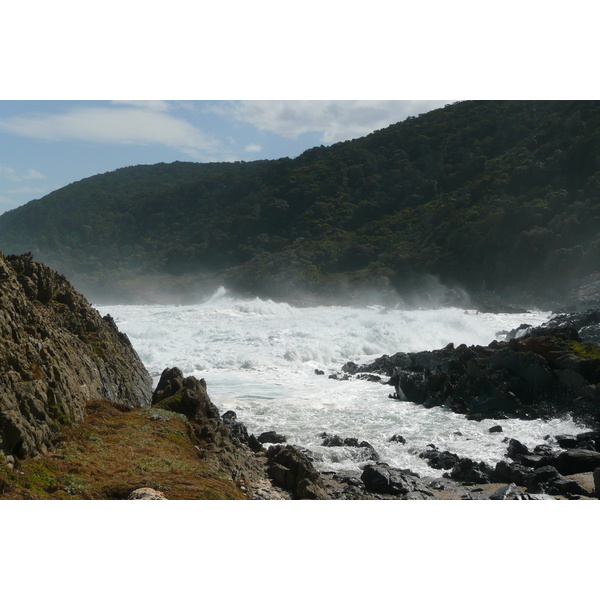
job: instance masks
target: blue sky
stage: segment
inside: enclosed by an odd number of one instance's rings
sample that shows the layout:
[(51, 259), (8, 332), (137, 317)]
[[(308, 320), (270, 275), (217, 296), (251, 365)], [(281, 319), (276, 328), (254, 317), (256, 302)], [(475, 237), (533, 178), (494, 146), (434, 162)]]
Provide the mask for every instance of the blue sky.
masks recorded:
[(18, 101), (2, 100), (0, 104), (0, 212), (5, 212), (79, 179), (131, 165), (178, 161), (219, 162), (295, 157), (310, 147), (356, 138), (405, 119), (448, 104), (449, 100), (427, 101), (102, 101)]

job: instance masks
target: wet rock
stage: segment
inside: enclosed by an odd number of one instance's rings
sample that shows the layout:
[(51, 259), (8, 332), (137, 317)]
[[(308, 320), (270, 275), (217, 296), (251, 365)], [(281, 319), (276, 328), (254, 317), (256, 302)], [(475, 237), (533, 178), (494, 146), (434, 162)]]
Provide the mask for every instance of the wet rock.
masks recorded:
[(585, 327), (600, 327), (598, 310), (579, 315), (567, 315), (563, 320), (556, 318), (541, 327), (524, 326), (511, 334), (506, 342), (495, 341), (486, 346), (448, 346), (440, 350), (414, 353), (398, 353), (392, 356), (385, 355), (367, 365), (352, 365), (352, 372), (382, 373), (390, 376), (389, 383), (396, 388), (395, 398), (420, 404), (427, 408), (443, 406), (477, 420), (488, 418), (551, 418), (565, 414), (573, 414), (582, 422), (597, 425), (600, 421), (600, 353), (579, 336)]
[(476, 462), (469, 458), (462, 458), (453, 466), (450, 476), (453, 480), (478, 483), (489, 483), (492, 469), (483, 462)]
[(592, 431), (581, 433), (576, 435), (577, 443), (577, 447), (599, 451), (600, 449), (600, 431)]
[(378, 454), (371, 444), (366, 441), (358, 441), (358, 439), (353, 437), (342, 438), (336, 434), (330, 434), (324, 431), (321, 435), (323, 441), (321, 446), (330, 447), (339, 447), (354, 448), (358, 450), (356, 459), (360, 461), (364, 461), (368, 460), (377, 461), (379, 458)]
[(577, 447), (578, 440), (576, 436), (572, 435), (568, 435), (556, 435), (555, 437), (556, 441), (560, 448), (567, 449), (572, 449)]
[(523, 456), (530, 455), (531, 453), (527, 447), (516, 439), (510, 439), (508, 443), (508, 448), (506, 454), (506, 456), (513, 459), (517, 459)]
[(394, 434), (388, 441), (390, 442), (394, 442), (404, 444), (406, 444), (406, 440), (402, 435), (398, 434)]
[(497, 425), (490, 427), (488, 431), (490, 432), (488, 433), (498, 433), (503, 431), (503, 430), (502, 426), (498, 425)]
[(582, 449), (572, 449), (559, 454), (554, 463), (556, 468), (560, 474), (565, 475), (587, 472), (591, 472), (600, 466), (600, 453), (595, 451)]
[(275, 431), (267, 431), (269, 432), (264, 432), (259, 435), (257, 439), (259, 443), (263, 444), (266, 443), (281, 444), (286, 443), (287, 439), (284, 434), (279, 434)]
[(451, 469), (459, 462), (460, 458), (458, 455), (447, 451), (440, 451), (433, 445), (429, 445), (428, 449), (420, 453), (419, 457), (425, 460), (429, 466), (435, 469), (442, 469), (446, 470)]

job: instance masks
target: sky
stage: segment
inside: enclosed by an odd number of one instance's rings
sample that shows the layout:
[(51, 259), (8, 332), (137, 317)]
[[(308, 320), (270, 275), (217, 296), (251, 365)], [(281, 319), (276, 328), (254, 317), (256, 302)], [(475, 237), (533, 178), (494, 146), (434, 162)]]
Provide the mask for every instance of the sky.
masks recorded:
[(363, 136), (373, 131), (448, 104), (449, 100), (411, 101), (240, 100), (236, 101), (134, 101), (0, 100), (0, 213), (10, 210), (68, 184), (93, 175), (132, 165), (179, 161), (212, 162), (248, 161), (297, 156), (307, 149)]

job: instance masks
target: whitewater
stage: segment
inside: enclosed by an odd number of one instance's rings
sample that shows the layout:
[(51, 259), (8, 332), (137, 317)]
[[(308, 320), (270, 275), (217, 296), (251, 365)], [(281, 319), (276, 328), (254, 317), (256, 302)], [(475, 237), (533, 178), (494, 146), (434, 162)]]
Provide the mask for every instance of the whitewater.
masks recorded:
[[(205, 379), (210, 397), (221, 413), (232, 409), (252, 434), (273, 431), (285, 435), (288, 443), (308, 449), (319, 470), (359, 475), (366, 459), (363, 449), (348, 447), (323, 447), (323, 432), (370, 442), (381, 460), (395, 467), (408, 468), (422, 475), (441, 475), (418, 456), (429, 445), (493, 465), (506, 458), (507, 438), (516, 438), (530, 447), (554, 443), (551, 436), (584, 431), (570, 419), (521, 421), (517, 419), (473, 421), (440, 407), (430, 409), (388, 397), (395, 390), (388, 385), (356, 379), (345, 381), (328, 378), (339, 371), (346, 362), (367, 363), (383, 355), (437, 349), (450, 344), (485, 345), (504, 338), (507, 332), (523, 323), (538, 325), (549, 319), (549, 313), (493, 314), (455, 308), (409, 310), (376, 306), (357, 308), (342, 306), (295, 307), (290, 304), (259, 299), (235, 299), (221, 287), (210, 300), (198, 305), (110, 305), (96, 306), (102, 314), (111, 314), (120, 330), (126, 333), (156, 384), (164, 368), (177, 366), (187, 375)], [(492, 434), (488, 428), (500, 424), (504, 432)], [(394, 434), (404, 437), (406, 444), (390, 441)]]

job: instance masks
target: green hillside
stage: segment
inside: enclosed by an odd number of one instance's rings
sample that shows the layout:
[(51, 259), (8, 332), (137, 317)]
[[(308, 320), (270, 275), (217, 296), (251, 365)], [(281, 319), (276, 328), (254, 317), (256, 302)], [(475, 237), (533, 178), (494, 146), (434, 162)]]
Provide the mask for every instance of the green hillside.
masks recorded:
[(374, 288), (406, 294), (434, 276), (443, 284), (476, 293), (484, 289), (506, 295), (519, 291), (533, 298), (555, 298), (566, 302), (574, 290), (600, 273), (600, 101), (472, 101), (453, 104), (376, 132), (361, 139), (310, 149), (295, 159), (219, 164), (178, 163), (129, 167), (80, 181), (0, 216), (0, 249), (7, 253), (33, 251), (35, 258), (64, 273), (90, 298), (113, 292), (133, 301), (144, 281), (160, 281), (163, 276), (182, 293), (194, 289), (193, 284), (222, 282), (240, 291), (284, 298), (304, 293), (322, 296)]

